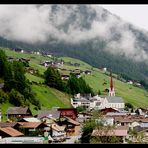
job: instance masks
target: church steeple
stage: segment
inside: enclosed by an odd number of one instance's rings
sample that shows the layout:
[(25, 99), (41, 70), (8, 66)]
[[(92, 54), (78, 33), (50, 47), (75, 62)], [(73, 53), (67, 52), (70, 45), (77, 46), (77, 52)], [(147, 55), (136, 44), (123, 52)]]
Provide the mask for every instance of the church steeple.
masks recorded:
[(110, 72), (110, 85), (109, 92), (109, 96), (115, 96), (115, 91), (114, 90), (112, 77), (112, 72)]

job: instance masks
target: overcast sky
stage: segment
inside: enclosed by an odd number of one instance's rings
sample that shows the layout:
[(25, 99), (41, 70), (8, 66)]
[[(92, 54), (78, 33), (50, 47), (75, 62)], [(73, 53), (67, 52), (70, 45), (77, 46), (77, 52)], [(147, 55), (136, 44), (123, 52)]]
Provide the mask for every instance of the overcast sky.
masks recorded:
[(110, 12), (115, 14), (119, 16), (124, 19), (124, 20), (132, 23), (136, 25), (141, 28), (148, 30), (148, 6), (147, 4), (143, 5), (137, 5), (139, 4), (131, 5), (123, 5), (119, 4), (121, 5), (114, 4), (116, 5), (109, 4), (111, 5), (108, 4), (104, 5), (98, 5), (101, 6), (110, 11)]

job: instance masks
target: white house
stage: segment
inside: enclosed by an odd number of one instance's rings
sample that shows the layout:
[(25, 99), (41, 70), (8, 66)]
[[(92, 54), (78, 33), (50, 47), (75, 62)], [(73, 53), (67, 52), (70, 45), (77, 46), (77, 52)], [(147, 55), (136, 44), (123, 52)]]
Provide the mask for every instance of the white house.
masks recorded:
[(66, 138), (65, 126), (60, 126), (56, 124), (52, 124), (51, 127), (52, 131), (52, 135), (53, 139), (60, 140), (62, 138)]
[(122, 98), (121, 97), (111, 96), (101, 96), (95, 95), (97, 96), (91, 97), (88, 99), (84, 98), (86, 97), (80, 98), (71, 98), (71, 105), (75, 108), (79, 106), (85, 106), (86, 108), (99, 110), (101, 109), (108, 108), (112, 107), (110, 108), (115, 108), (119, 110), (123, 110), (125, 106), (125, 104)]

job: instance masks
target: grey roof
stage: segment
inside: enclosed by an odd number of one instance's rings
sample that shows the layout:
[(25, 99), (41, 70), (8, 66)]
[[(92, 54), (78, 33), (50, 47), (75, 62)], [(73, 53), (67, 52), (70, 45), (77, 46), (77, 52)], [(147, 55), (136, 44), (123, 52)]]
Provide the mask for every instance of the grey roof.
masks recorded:
[(116, 112), (109, 112), (105, 115), (108, 116), (126, 116), (127, 114), (128, 113)]
[(27, 112), (29, 108), (27, 107), (9, 107), (7, 111), (7, 114), (30, 114)]
[(89, 100), (85, 99), (76, 99), (76, 98), (72, 100), (75, 102), (91, 102)]
[(109, 103), (124, 103), (124, 99), (123, 101), (122, 97), (110, 96), (106, 96), (106, 100), (107, 99)]
[(140, 127), (144, 128), (148, 128), (148, 123), (142, 123), (141, 122)]
[(60, 113), (57, 109), (53, 109), (51, 110), (43, 110), (38, 112), (38, 114), (37, 118), (40, 119), (44, 117), (50, 117), (51, 114), (51, 118), (52, 117), (56, 119), (58, 119), (60, 117)]

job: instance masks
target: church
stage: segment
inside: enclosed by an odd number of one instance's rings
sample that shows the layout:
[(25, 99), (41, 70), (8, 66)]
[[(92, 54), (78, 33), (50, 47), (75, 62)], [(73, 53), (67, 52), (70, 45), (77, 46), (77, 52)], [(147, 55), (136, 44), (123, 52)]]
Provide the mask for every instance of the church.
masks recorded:
[(110, 73), (110, 85), (109, 92), (109, 96), (107, 96), (105, 97), (108, 103), (107, 102), (105, 106), (108, 107), (119, 109), (124, 109), (125, 105), (124, 100), (123, 101), (122, 97), (119, 97), (115, 96), (115, 92), (113, 84), (112, 75), (112, 73)]
[(75, 108), (79, 106), (84, 106), (89, 109), (94, 109), (98, 110), (106, 108), (112, 108), (120, 110), (124, 110), (125, 105), (124, 100), (120, 97), (115, 96), (115, 92), (113, 84), (112, 73), (110, 73), (110, 86), (108, 96), (101, 96), (97, 95), (92, 97), (91, 94), (85, 94), (85, 96), (80, 94), (81, 93), (77, 94), (76, 94), (74, 98), (71, 98), (71, 105)]

